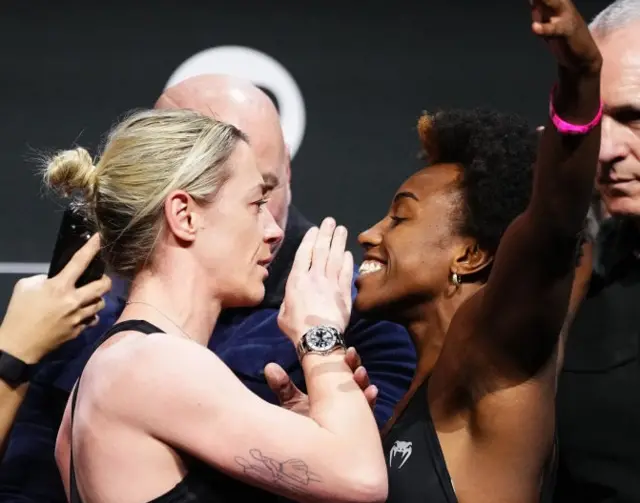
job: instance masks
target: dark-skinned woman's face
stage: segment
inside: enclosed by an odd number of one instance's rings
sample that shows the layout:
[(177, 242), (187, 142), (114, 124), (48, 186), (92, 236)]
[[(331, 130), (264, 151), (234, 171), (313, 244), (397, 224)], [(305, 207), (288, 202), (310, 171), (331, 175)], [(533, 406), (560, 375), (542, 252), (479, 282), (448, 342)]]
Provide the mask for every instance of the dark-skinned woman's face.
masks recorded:
[(365, 250), (365, 255), (356, 284), (358, 292), (354, 305), (361, 313), (394, 319), (401, 317), (402, 311), (436, 298), (451, 286), (450, 280), (452, 267), (465, 245), (465, 240), (458, 236), (457, 230), (462, 201), (459, 185), (461, 171), (458, 166), (451, 164), (439, 164), (423, 169), (406, 180), (396, 193), (386, 217), (359, 236), (359, 241)]

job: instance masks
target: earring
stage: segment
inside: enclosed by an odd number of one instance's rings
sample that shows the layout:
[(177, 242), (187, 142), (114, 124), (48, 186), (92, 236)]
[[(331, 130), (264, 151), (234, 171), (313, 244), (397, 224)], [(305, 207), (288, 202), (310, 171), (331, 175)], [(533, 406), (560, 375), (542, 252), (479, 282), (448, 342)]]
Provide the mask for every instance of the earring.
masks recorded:
[(451, 279), (450, 277), (451, 282), (456, 288), (460, 287), (461, 283), (461, 279), (459, 275), (457, 273), (453, 272), (451, 274)]

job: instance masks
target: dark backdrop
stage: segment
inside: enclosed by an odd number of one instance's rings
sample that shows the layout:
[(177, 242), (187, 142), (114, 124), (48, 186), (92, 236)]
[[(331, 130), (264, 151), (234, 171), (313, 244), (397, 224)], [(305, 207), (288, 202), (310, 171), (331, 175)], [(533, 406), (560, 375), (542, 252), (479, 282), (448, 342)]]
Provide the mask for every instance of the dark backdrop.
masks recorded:
[[(0, 311), (4, 309), (14, 283), (21, 275), (47, 267), (63, 207), (42, 193), (33, 160), (37, 152), (68, 147), (75, 143), (95, 149), (103, 134), (120, 115), (133, 108), (150, 107), (176, 70), (190, 57), (207, 49), (235, 46), (228, 62), (218, 48), (192, 69), (182, 67), (181, 75), (204, 68), (214, 72), (232, 68), (251, 76), (274, 96), (286, 118), (285, 131), (296, 152), (292, 166), (294, 202), (313, 221), (330, 214), (349, 226), (356, 255), (355, 235), (382, 215), (397, 185), (418, 166), (415, 122), (421, 111), (438, 107), (488, 105), (524, 114), (534, 122), (544, 121), (555, 67), (543, 44), (531, 32), (527, 0), (489, 2), (476, 0), (368, 2), (354, 1), (194, 1), (66, 2), (5, 0), (0, 8), (0, 93), (2, 116), (0, 140), (0, 224), (4, 230), (0, 258)], [(589, 19), (609, 2), (602, 0), (576, 0), (580, 10)], [(251, 60), (237, 54), (258, 50), (265, 55)], [(296, 86), (302, 96), (303, 106), (296, 99)]]

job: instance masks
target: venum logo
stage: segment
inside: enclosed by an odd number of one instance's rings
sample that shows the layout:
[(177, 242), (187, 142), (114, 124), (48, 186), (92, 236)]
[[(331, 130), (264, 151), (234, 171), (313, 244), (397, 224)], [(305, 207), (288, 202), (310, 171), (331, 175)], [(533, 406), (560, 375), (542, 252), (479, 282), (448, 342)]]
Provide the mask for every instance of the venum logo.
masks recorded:
[(278, 107), (284, 136), (293, 158), (300, 147), (304, 136), (306, 125), (306, 109), (302, 94), (295, 80), (288, 70), (280, 63), (270, 56), (254, 49), (241, 46), (219, 46), (204, 50), (190, 57), (176, 69), (167, 82), (165, 89), (193, 76), (213, 73), (231, 75), (252, 81), (255, 85), (265, 90), (274, 97)]
[(390, 451), (389, 456), (389, 467), (392, 468), (394, 467), (394, 461), (397, 465), (399, 460), (398, 470), (399, 468), (400, 470), (412, 454), (412, 442), (408, 441), (401, 441), (397, 440), (394, 443)]

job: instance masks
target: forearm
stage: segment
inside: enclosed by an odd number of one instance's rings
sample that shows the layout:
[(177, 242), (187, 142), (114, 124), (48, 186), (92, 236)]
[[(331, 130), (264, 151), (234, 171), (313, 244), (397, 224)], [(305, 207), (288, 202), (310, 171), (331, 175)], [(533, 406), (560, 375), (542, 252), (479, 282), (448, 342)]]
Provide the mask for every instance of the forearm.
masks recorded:
[[(541, 139), (534, 181), (534, 189), (531, 204), (531, 209), (539, 225), (542, 239), (548, 234), (550, 239), (561, 237), (573, 237), (582, 229), (591, 199), (596, 171), (600, 141), (600, 124), (585, 134), (571, 135), (559, 133), (550, 118)], [(587, 124), (596, 117), (600, 104), (600, 72), (595, 70), (582, 73), (571, 72), (560, 68), (558, 84), (552, 99), (556, 114), (565, 121), (578, 125)]]
[(564, 358), (564, 351), (565, 347), (572, 323), (588, 291), (592, 273), (593, 251), (593, 246), (592, 242), (588, 241), (582, 245), (582, 256), (576, 271), (572, 287), (567, 314), (561, 331), (556, 360), (556, 372), (558, 376), (563, 366)]
[(9, 433), (12, 427), (18, 410), (23, 401), (27, 391), (28, 383), (22, 385), (15, 389), (11, 387), (0, 379), (0, 457), (2, 456)]
[[(29, 387), (29, 382), (14, 388), (0, 378), (0, 454), (4, 451), (5, 443), (17, 414), (20, 407)], [(43, 345), (33, 337), (26, 337), (25, 334), (19, 334), (5, 330), (3, 327), (0, 327), (0, 351), (4, 351), (28, 364), (33, 364), (39, 361), (43, 357), (46, 352)], [(32, 339), (36, 342), (31, 343)]]
[[(24, 399), (28, 388), (28, 382), (14, 388), (0, 378), (0, 453), (4, 452), (5, 443), (14, 421), (18, 410)], [(15, 357), (24, 361), (35, 362), (42, 356), (37, 349), (29, 347), (22, 347), (14, 341), (17, 339), (0, 330), (0, 350), (5, 351)]]
[[(230, 370), (212, 354), (184, 341), (164, 340), (154, 341), (153, 350), (159, 352), (158, 357), (148, 358), (146, 372), (138, 372), (126, 382), (131, 395), (117, 404), (117, 412), (137, 424), (149, 425), (148, 434), (227, 472), (236, 477), (297, 501), (374, 502), (385, 501), (387, 485), (386, 470), (379, 434), (372, 414), (362, 392), (351, 388), (353, 377), (343, 364), (344, 354), (341, 350), (325, 356), (308, 354), (302, 359), (309, 390), (311, 412), (309, 418), (265, 402), (247, 389)], [(157, 398), (153, 392), (158, 382), (156, 376), (163, 381), (163, 395)], [(167, 414), (167, 404), (171, 404), (174, 414)], [(182, 378), (187, 367), (189, 372), (188, 380)], [(223, 430), (224, 435), (214, 434)]]
[[(369, 460), (377, 457), (382, 459), (382, 452), (377, 424), (375, 418), (363, 393), (353, 379), (353, 372), (344, 361), (344, 351), (338, 350), (328, 355), (319, 355), (309, 354), (304, 357), (302, 362), (310, 403), (310, 417), (325, 430), (337, 437), (345, 450)], [(349, 449), (352, 443), (354, 450)]]

